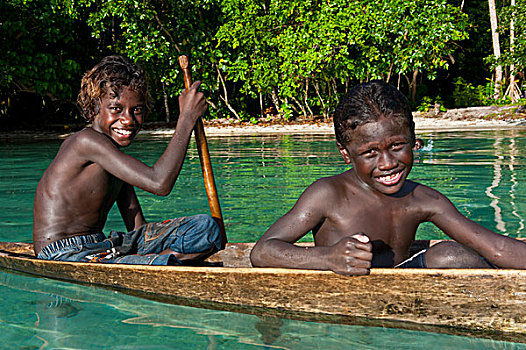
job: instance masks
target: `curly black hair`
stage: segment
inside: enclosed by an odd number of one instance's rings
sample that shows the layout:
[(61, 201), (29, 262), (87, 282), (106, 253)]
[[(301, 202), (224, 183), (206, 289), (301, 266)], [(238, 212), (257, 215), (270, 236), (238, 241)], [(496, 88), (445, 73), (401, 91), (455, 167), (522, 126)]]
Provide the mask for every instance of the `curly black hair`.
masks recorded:
[(144, 97), (145, 103), (145, 114), (151, 110), (151, 99), (148, 87), (147, 77), (143, 69), (127, 58), (117, 55), (113, 55), (104, 58), (82, 77), (81, 88), (77, 100), (83, 118), (88, 121), (92, 121), (95, 115), (99, 113), (101, 99), (107, 94), (114, 96), (118, 96), (123, 87), (127, 87)]
[(399, 118), (410, 127), (411, 141), (414, 145), (415, 139), (414, 122), (409, 102), (405, 96), (397, 89), (393, 86), (381, 80), (374, 80), (369, 82), (356, 85), (341, 99), (334, 113), (334, 125), (336, 138), (338, 143), (343, 146), (348, 144), (351, 140), (352, 131), (361, 125), (371, 122), (377, 121), (380, 117)]

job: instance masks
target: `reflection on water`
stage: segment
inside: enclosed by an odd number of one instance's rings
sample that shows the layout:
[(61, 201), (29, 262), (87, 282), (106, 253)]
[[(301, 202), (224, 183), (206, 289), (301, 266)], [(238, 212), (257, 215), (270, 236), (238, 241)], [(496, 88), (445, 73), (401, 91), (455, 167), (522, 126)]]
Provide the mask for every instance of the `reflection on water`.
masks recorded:
[(421, 349), (439, 344), (439, 349), (526, 349), (526, 345), (492, 340), (398, 329), (304, 322), (270, 317), (238, 314), (223, 311), (205, 310), (182, 306), (156, 303), (109, 290), (92, 287), (82, 287), (72, 284), (20, 275), (0, 272), (0, 291), (4, 297), (0, 299), (0, 318), (3, 325), (3, 333), (0, 337), (4, 348), (49, 349), (92, 349), (97, 348), (120, 349), (293, 349), (383, 349), (387, 348), (408, 349)]
[(511, 175), (511, 181), (512, 185), (510, 189), (510, 203), (513, 207), (512, 214), (518, 218), (519, 222), (519, 226), (515, 234), (518, 235), (523, 231), (524, 227), (524, 221), (523, 217), (519, 214), (516, 202), (517, 189), (518, 183), (515, 170), (515, 162), (519, 155), (519, 154), (515, 138), (511, 139), (510, 148), (513, 150), (510, 156), (511, 163), (510, 161), (509, 167), (508, 165)]
[(501, 164), (504, 156), (498, 154), (501, 139), (496, 137), (495, 141), (494, 146), (496, 153), (497, 161), (493, 164), (494, 175), (493, 180), (490, 186), (486, 188), (485, 192), (489, 198), (491, 198), (490, 206), (495, 210), (495, 216), (496, 226), (497, 230), (502, 232), (506, 232), (505, 224), (502, 218), (502, 213), (501, 209), (498, 204), (499, 202), (499, 198), (493, 194), (492, 189), (499, 187), (501, 180), (502, 176), (501, 171)]
[[(412, 178), (439, 190), (450, 198), (463, 214), (486, 227), (497, 232), (515, 237), (524, 237), (525, 190), (524, 185), (525, 175), (519, 171), (525, 163), (524, 137), (526, 133), (522, 130), (508, 130), (510, 131), (438, 133), (420, 136), (427, 138), (427, 148), (416, 154), (416, 163), (425, 167), (415, 167)], [(419, 231), (420, 238), (448, 238), (432, 225), (423, 225)]]
[[(494, 210), (494, 218), (497, 230), (504, 234), (510, 234), (506, 227), (506, 223), (502, 215), (501, 202), (506, 203), (507, 199), (511, 207), (511, 214), (515, 216), (518, 220), (518, 228), (514, 235), (520, 234), (524, 228), (524, 220), (517, 208), (516, 198), (517, 192), (517, 187), (518, 183), (515, 168), (516, 162), (519, 157), (519, 152), (517, 148), (516, 139), (512, 137), (509, 141), (509, 145), (502, 145), (504, 138), (496, 137), (493, 145), (496, 159), (493, 165), (493, 172), (494, 176), (491, 185), (487, 187), (485, 192), (488, 197), (492, 199), (490, 205)], [(506, 186), (506, 184), (501, 184), (503, 169), (507, 166), (510, 173), (510, 183), (509, 198), (504, 198), (504, 201), (493, 193), (493, 189)], [(505, 162), (506, 156), (509, 156), (509, 162)]]
[[(284, 348), (289, 349), (337, 349), (346, 348), (367, 349), (388, 348), (421, 349), (440, 343), (440, 349), (520, 349), (523, 345), (462, 337), (384, 328), (322, 324), (261, 317), (157, 303), (106, 290), (11, 274), (0, 271), (0, 322), (3, 333), (0, 337), (5, 348), (50, 349), (60, 348), (83, 349), (87, 348), (206, 349)], [(280, 216), (289, 210), (303, 190), (316, 179), (346, 171), (332, 136), (286, 136), (209, 138), (209, 146), (228, 235), (231, 241), (255, 241)], [(524, 217), (526, 210), (526, 181), (523, 169), (526, 153), (526, 132), (519, 130), (490, 132), (434, 133), (419, 135), (424, 141), (424, 148), (416, 153), (411, 178), (438, 189), (452, 200), (462, 213), (490, 229), (515, 237), (524, 237)], [(60, 141), (31, 143), (0, 143), (0, 240), (31, 242), (32, 203), (36, 184), (58, 149)], [(148, 220), (155, 220), (209, 211), (197, 153), (192, 142), (180, 177), (171, 195), (161, 198), (139, 191), (139, 197)], [(167, 139), (149, 140), (143, 137), (126, 151), (152, 165), (166, 147)], [(440, 231), (427, 223), (418, 230), (419, 238), (445, 238)], [(115, 209), (109, 217), (107, 229), (125, 229)]]

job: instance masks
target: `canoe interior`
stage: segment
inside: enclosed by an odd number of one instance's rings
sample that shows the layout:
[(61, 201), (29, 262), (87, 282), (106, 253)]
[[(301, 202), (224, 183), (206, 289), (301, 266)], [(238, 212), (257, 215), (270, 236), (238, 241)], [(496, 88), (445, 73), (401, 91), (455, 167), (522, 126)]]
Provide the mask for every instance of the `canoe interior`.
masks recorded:
[[(211, 256), (206, 260), (212, 265), (239, 268), (252, 267), (250, 260), (250, 252), (255, 243), (228, 243), (225, 249)], [(34, 253), (32, 244), (19, 242), (0, 242), (0, 252), (2, 251), (14, 254), (19, 254), (25, 257), (30, 258), (34, 257)], [(431, 240), (417, 240), (412, 244), (410, 251), (410, 255), (418, 251), (429, 247), (439, 241)], [(305, 246), (312, 246), (314, 243), (298, 243), (298, 245)]]
[[(251, 267), (250, 258), (250, 252), (254, 244), (255, 243), (228, 243), (225, 249), (213, 255), (207, 259), (207, 263), (211, 266), (236, 267), (236, 268)], [(11, 255), (30, 259), (34, 258), (33, 244), (18, 242), (0, 242), (0, 252), (4, 252)]]

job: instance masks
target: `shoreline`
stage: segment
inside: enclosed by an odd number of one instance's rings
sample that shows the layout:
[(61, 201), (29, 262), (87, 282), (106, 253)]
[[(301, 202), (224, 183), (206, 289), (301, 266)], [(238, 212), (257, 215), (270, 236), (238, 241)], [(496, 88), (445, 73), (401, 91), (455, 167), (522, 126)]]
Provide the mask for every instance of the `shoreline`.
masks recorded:
[[(443, 132), (468, 131), (507, 130), (514, 129), (526, 129), (526, 114), (523, 106), (481, 106), (447, 110), (446, 112), (413, 112), (416, 133)], [(325, 121), (321, 120), (298, 120), (290, 122), (276, 119), (269, 122), (263, 122), (253, 125), (249, 123), (241, 123), (229, 120), (214, 120), (205, 122), (205, 134), (210, 137), (235, 136), (273, 135), (288, 134), (305, 134), (334, 135), (332, 120)], [(168, 137), (173, 134), (174, 128), (160, 128), (140, 131), (141, 133), (157, 137)]]
[[(522, 111), (518, 112), (509, 107), (489, 106), (487, 107), (474, 107), (450, 110), (436, 114), (430, 113), (413, 112), (416, 133), (471, 131), (486, 131), (497, 130), (526, 129), (526, 114)], [(213, 120), (204, 122), (205, 134), (210, 137), (247, 136), (295, 134), (328, 135), (334, 135), (332, 120), (304, 120), (286, 121), (275, 118), (267, 121), (263, 120), (256, 124), (234, 120)], [(66, 125), (63, 131), (43, 130), (24, 130), (0, 131), (0, 141), (62, 139), (77, 131)], [(172, 136), (174, 129), (173, 123), (146, 123), (138, 136), (147, 136), (163, 138)]]
[[(205, 125), (205, 132), (208, 137), (240, 136), (274, 135), (289, 134), (293, 134), (334, 135), (334, 130), (332, 122), (313, 122), (308, 123), (286, 123), (266, 125)], [(475, 119), (457, 120), (449, 118), (435, 118), (416, 116), (414, 118), (416, 133), (467, 131), (486, 131), (495, 130), (526, 129), (526, 120), (491, 120)], [(155, 137), (169, 137), (174, 133), (174, 128), (156, 128), (158, 129), (145, 130), (141, 131), (140, 135), (147, 135)]]

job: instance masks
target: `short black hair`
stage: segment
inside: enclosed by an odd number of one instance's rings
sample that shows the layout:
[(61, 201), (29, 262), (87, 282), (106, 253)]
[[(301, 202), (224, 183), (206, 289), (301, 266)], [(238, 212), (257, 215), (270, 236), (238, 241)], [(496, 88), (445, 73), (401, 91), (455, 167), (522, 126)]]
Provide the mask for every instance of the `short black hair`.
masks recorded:
[(406, 122), (410, 129), (411, 141), (413, 145), (415, 140), (414, 122), (409, 102), (405, 96), (395, 87), (381, 80), (375, 80), (368, 82), (356, 85), (341, 99), (334, 113), (333, 117), (336, 139), (339, 144), (343, 146), (347, 145), (351, 140), (351, 132), (359, 126), (371, 122), (377, 121), (380, 117), (399, 118)]
[(118, 95), (123, 87), (127, 87), (136, 92), (145, 99), (145, 114), (150, 111), (152, 103), (148, 88), (147, 76), (142, 68), (127, 58), (117, 55), (113, 55), (104, 58), (82, 77), (81, 88), (77, 100), (78, 105), (81, 111), (82, 115), (87, 121), (91, 121), (100, 111), (100, 104), (101, 98), (107, 94), (111, 94)]

